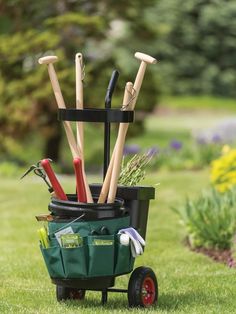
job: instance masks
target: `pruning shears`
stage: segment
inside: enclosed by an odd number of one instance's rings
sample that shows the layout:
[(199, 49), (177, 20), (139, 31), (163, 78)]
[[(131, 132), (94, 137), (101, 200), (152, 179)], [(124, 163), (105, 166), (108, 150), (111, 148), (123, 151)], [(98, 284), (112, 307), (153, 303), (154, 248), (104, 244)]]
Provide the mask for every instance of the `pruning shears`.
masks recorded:
[(22, 179), (26, 176), (33, 171), (35, 174), (36, 175), (42, 178), (46, 184), (48, 188), (48, 190), (50, 193), (54, 192), (54, 190), (47, 180), (47, 177), (45, 172), (43, 168), (40, 166), (41, 162), (40, 160), (36, 165), (29, 166), (31, 167), (22, 175), (20, 179)]
[[(43, 179), (47, 185), (50, 193), (54, 192), (56, 197), (59, 199), (64, 200), (68, 200), (66, 195), (57, 178), (50, 164), (53, 161), (50, 159), (44, 159), (39, 161), (36, 165), (32, 165), (25, 173), (21, 178), (21, 179), (31, 172), (32, 171), (37, 175)], [(46, 176), (47, 176), (51, 184), (51, 185), (47, 182)]]

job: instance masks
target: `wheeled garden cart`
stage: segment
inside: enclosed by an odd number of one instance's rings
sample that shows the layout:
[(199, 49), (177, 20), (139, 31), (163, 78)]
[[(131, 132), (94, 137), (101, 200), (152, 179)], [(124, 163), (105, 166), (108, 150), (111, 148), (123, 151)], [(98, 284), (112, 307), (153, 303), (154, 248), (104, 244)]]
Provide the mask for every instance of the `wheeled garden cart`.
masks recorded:
[[(52, 281), (56, 286), (56, 295), (58, 301), (70, 299), (83, 299), (87, 290), (102, 291), (102, 304), (106, 303), (108, 292), (115, 292), (128, 293), (129, 307), (138, 306), (146, 307), (156, 303), (158, 296), (158, 288), (156, 276), (151, 268), (142, 266), (133, 270), (135, 259), (132, 255), (130, 245), (122, 245), (119, 240), (120, 236), (119, 230), (129, 227), (134, 227), (145, 240), (149, 206), (149, 201), (155, 197), (155, 189), (151, 187), (138, 186), (132, 187), (118, 186), (115, 202), (100, 204), (96, 202), (101, 189), (101, 184), (93, 184), (89, 186), (95, 203), (81, 203), (77, 202), (76, 194), (67, 195), (68, 201), (52, 198), (49, 206), (49, 210), (53, 219), (48, 222), (49, 239), (50, 247), (44, 248), (41, 244), (41, 249), (47, 269)], [(102, 122), (106, 124), (114, 122), (125, 123), (133, 121), (133, 112), (106, 108), (108, 109), (86, 109), (82, 110), (74, 109), (59, 109), (59, 120), (93, 122)], [(60, 246), (54, 234), (68, 227), (72, 228), (74, 233), (81, 236), (81, 245), (73, 248), (64, 248)], [(127, 290), (114, 288), (115, 283), (115, 277), (131, 273)], [(106, 140), (104, 144), (104, 156), (108, 156), (108, 158), (104, 158), (104, 171), (106, 171), (109, 160), (109, 149), (110, 143)], [(105, 128), (105, 138), (110, 139), (109, 128)]]
[[(134, 56), (141, 62), (134, 83), (126, 82), (121, 110), (117, 109), (111, 109), (111, 98), (119, 73), (115, 69), (109, 83), (105, 100), (105, 109), (83, 109), (83, 82), (84, 74), (83, 57), (81, 53), (77, 53), (75, 57), (76, 73), (76, 109), (67, 109), (61, 91), (53, 63), (59, 59), (55, 56), (46, 56), (39, 59), (39, 63), (47, 65), (49, 76), (59, 110), (58, 117), (63, 123), (69, 146), (72, 154), (76, 178), (76, 194), (65, 194), (51, 167), (48, 159), (44, 159), (39, 162), (45, 171), (52, 186), (48, 184), (42, 171), (38, 166), (33, 165), (26, 173), (34, 169), (46, 182), (50, 189), (54, 194), (49, 205), (50, 215), (45, 216), (49, 227), (38, 230), (40, 238), (40, 247), (50, 276), (56, 287), (58, 301), (69, 299), (83, 299), (87, 290), (102, 291), (102, 304), (106, 303), (108, 292), (119, 292), (128, 293), (129, 306), (141, 306), (146, 307), (156, 303), (158, 295), (157, 279), (154, 273), (149, 267), (138, 267), (133, 271), (135, 257), (142, 254), (146, 232), (149, 204), (150, 199), (154, 198), (155, 191), (153, 187), (133, 187), (117, 186), (125, 139), (129, 124), (133, 119), (135, 106), (142, 83), (147, 65), (156, 63), (157, 59), (137, 51)], [(83, 138), (83, 122), (97, 123), (101, 122), (105, 124), (104, 141), (104, 180), (103, 185), (88, 185), (84, 169)], [(115, 122), (120, 124), (116, 143), (110, 161), (110, 124)], [(132, 272), (127, 289), (114, 289), (115, 277)], [(77, 141), (75, 139), (70, 121), (76, 121)]]

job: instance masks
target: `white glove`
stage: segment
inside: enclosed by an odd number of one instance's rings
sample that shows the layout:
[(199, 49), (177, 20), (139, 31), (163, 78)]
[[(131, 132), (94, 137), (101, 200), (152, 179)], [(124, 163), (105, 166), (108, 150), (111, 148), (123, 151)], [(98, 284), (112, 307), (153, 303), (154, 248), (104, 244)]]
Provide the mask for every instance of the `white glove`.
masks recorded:
[(118, 234), (125, 234), (129, 236), (131, 243), (131, 252), (133, 257), (135, 257), (143, 254), (143, 250), (142, 245), (145, 246), (145, 242), (144, 240), (134, 228), (130, 227), (131, 228), (127, 228), (119, 230)]

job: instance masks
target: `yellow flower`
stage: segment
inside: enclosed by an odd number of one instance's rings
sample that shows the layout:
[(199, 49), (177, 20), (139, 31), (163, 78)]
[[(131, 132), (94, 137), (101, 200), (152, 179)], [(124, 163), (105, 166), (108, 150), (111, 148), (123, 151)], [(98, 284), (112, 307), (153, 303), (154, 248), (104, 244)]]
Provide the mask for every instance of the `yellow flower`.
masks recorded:
[(227, 145), (225, 145), (222, 149), (222, 151), (223, 155), (219, 158), (211, 163), (211, 170), (210, 179), (212, 183), (218, 191), (223, 193), (224, 192), (231, 188), (232, 186), (236, 185), (236, 149), (232, 149)]
[(224, 145), (222, 148), (222, 153), (223, 155), (227, 154), (230, 150), (230, 146), (228, 145)]

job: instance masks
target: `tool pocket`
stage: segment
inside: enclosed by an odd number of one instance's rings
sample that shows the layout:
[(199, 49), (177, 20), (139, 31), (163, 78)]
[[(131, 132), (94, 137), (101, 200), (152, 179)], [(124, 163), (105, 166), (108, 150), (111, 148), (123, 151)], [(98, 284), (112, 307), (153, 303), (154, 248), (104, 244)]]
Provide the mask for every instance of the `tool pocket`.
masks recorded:
[(50, 243), (50, 247), (59, 247), (59, 244), (56, 238), (54, 237), (50, 237), (49, 239)]
[(100, 276), (109, 276), (114, 274), (114, 236), (112, 235), (102, 235), (104, 236), (98, 235), (100, 236), (88, 236), (89, 263), (88, 275), (91, 277)]
[(40, 245), (40, 248), (49, 274), (51, 278), (64, 278), (65, 276), (65, 274), (62, 259), (60, 247), (56, 247), (44, 248)]
[(87, 258), (87, 245), (83, 245), (75, 248), (61, 248), (62, 255), (65, 272), (65, 277), (68, 278), (75, 278), (86, 277), (87, 275), (87, 262), (86, 264)]
[(119, 237), (117, 237), (116, 242), (116, 254), (115, 271), (115, 275), (119, 274), (128, 273), (132, 271), (134, 263), (134, 259), (131, 253), (131, 249), (130, 244), (126, 246), (119, 243)]

